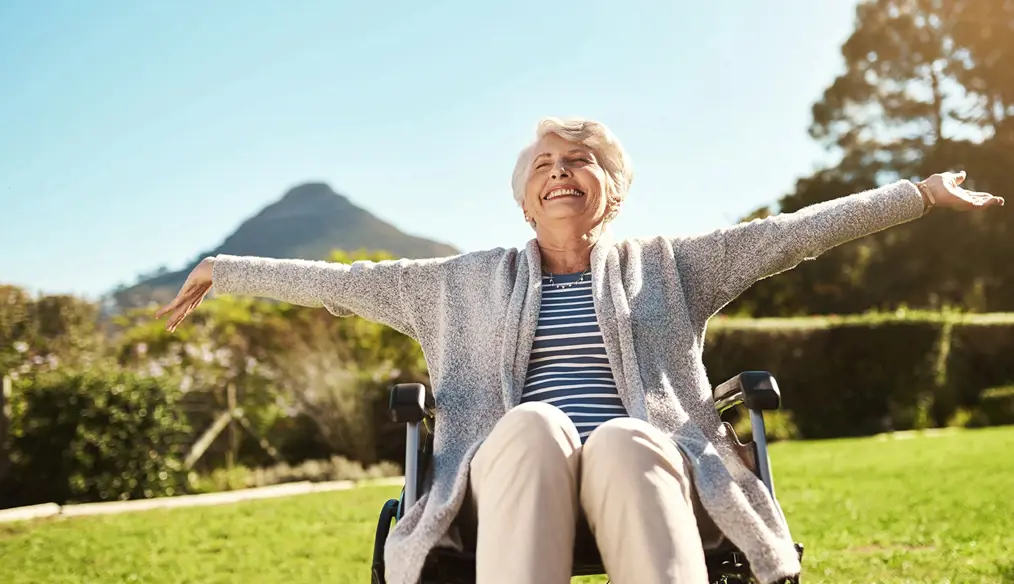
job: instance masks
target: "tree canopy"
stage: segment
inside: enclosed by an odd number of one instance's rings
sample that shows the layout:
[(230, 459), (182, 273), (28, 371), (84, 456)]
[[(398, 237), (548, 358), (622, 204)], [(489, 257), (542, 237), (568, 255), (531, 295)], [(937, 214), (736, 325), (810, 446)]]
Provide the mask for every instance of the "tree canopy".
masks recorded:
[[(1008, 171), (1014, 163), (1014, 3), (992, 0), (869, 0), (857, 5), (854, 31), (841, 48), (844, 69), (812, 107), (811, 136), (837, 155), (838, 162), (798, 181), (794, 191), (779, 199), (776, 211), (791, 212), (811, 204), (865, 190), (893, 180), (922, 178), (936, 172), (966, 170), (970, 178), (964, 186), (1002, 196), (1014, 194), (1014, 181)], [(846, 313), (907, 307), (931, 309), (950, 307), (976, 311), (1014, 311), (1013, 214), (1003, 211), (979, 214), (939, 213), (835, 249), (789, 273), (758, 283), (726, 311), (757, 316)]]

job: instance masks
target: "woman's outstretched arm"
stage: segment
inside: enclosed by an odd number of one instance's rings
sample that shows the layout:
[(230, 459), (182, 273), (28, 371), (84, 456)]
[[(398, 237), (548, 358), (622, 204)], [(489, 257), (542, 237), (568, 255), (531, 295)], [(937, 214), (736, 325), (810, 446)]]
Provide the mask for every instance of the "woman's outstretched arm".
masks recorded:
[(792, 213), (785, 213), (743, 223), (700, 236), (674, 240), (674, 245), (684, 258), (688, 268), (693, 272), (695, 299), (707, 318), (733, 300), (758, 280), (791, 269), (803, 261), (815, 258), (833, 247), (921, 217), (932, 207), (966, 210), (1003, 205), (1003, 199), (984, 193), (976, 193), (959, 188), (965, 174), (943, 173), (918, 184), (905, 180), (868, 191), (812, 205)]
[(406, 268), (419, 260), (358, 261), (351, 264), (317, 261), (224, 255), (204, 259), (191, 273), (176, 298), (156, 313), (158, 318), (168, 314), (167, 329), (171, 331), (197, 307), (208, 291), (213, 290), (219, 294), (265, 297), (308, 307), (323, 307), (336, 316), (358, 315), (387, 325), (411, 336), (415, 333), (410, 311), (404, 301), (402, 276)]

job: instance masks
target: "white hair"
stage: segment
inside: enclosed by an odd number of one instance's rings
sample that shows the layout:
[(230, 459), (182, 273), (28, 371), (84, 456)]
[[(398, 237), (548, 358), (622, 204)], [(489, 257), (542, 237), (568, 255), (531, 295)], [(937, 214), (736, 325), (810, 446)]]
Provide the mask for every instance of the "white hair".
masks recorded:
[(536, 143), (548, 134), (553, 133), (568, 141), (583, 145), (591, 149), (605, 173), (607, 181), (607, 197), (621, 203), (625, 199), (633, 179), (633, 169), (628, 155), (615, 135), (602, 123), (588, 119), (547, 117), (540, 120), (537, 126), (535, 140), (519, 154), (512, 178), (512, 185), (514, 197), (518, 205), (522, 205), (525, 197), (526, 184), (531, 170), (531, 164)]

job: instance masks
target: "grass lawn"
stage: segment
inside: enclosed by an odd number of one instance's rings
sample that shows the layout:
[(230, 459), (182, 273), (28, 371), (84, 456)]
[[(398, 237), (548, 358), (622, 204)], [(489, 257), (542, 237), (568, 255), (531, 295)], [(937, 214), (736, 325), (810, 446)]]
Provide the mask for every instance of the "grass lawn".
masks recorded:
[[(1014, 427), (927, 436), (776, 444), (772, 450), (778, 496), (788, 516), (796, 539), (805, 543), (804, 576), (806, 582), (853, 583), (1014, 583)], [(377, 514), (383, 501), (397, 492), (394, 488), (373, 487), (351, 491), (309, 495), (208, 508), (195, 508), (0, 525), (0, 581), (5, 584), (145, 582), (150, 583), (366, 583)]]

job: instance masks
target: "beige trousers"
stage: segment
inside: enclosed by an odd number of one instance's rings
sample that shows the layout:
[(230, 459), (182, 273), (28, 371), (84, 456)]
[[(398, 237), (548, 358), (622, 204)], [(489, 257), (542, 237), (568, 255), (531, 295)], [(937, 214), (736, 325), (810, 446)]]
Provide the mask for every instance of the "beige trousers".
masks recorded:
[(613, 420), (597, 428), (582, 447), (576, 428), (561, 410), (546, 404), (535, 403), (518, 406), (505, 415), (479, 449), (471, 465), (468, 501), (458, 519), (463, 537), (476, 551), (477, 584), (564, 584), (570, 581), (575, 548), (585, 530), (597, 545), (605, 568), (612, 581), (618, 584), (705, 584), (707, 580), (702, 541), (715, 536), (716, 530), (694, 494), (688, 465), (680, 451), (664, 434), (643, 421), (627, 418)]

